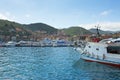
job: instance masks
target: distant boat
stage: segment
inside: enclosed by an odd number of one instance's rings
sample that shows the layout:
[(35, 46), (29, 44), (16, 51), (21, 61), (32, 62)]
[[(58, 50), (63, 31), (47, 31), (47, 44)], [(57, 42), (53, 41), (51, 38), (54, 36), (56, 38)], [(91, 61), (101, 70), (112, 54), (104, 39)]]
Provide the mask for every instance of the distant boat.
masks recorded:
[(32, 45), (30, 44), (31, 42), (24, 41), (20, 41), (17, 43), (17, 47), (27, 47)]
[(5, 46), (8, 47), (14, 47), (18, 44), (16, 42), (12, 41), (7, 41), (9, 42), (5, 43)]
[(92, 62), (96, 62), (109, 65), (119, 67), (120, 69), (120, 38), (116, 39), (109, 39), (103, 40), (98, 43), (94, 42), (87, 42), (86, 46), (84, 48), (80, 48), (80, 47), (76, 49), (80, 52), (81, 55), (80, 58), (85, 60), (88, 61)]
[(52, 43), (54, 47), (65, 47), (70, 46), (70, 42), (69, 42), (65, 40), (54, 40)]

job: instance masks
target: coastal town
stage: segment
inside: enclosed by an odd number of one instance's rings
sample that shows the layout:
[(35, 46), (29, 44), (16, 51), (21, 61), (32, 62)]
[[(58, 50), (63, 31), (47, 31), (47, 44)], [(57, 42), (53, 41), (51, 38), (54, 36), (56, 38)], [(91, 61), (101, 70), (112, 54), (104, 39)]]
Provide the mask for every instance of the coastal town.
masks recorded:
[[(28, 28), (27, 29), (22, 27), (18, 27), (21, 26), (23, 26), (17, 23), (3, 20), (0, 20), (1, 23), (0, 28), (0, 46), (3, 47), (9, 46), (24, 47), (56, 47), (54, 46), (59, 47), (66, 47), (70, 46), (70, 47), (75, 45), (75, 41), (79, 47), (80, 46), (82, 41), (89, 41), (91, 40), (95, 42), (95, 38), (97, 37), (97, 29), (94, 29), (94, 32), (91, 32), (87, 30), (86, 29), (87, 33), (82, 31), (84, 31), (84, 29), (80, 27), (72, 27), (68, 29), (66, 29), (70, 31), (71, 28), (72, 33), (67, 34), (64, 29), (58, 29), (58, 30), (51, 27), (52, 26), (45, 25), (47, 24), (43, 24), (42, 23), (42, 27), (40, 22), (38, 27), (38, 22), (36, 27), (35, 25), (37, 24), (32, 25), (32, 29), (36, 28), (37, 27), (39, 28), (35, 31), (33, 31)], [(120, 32), (108, 33), (104, 33), (100, 32), (100, 29), (99, 31), (100, 39), (103, 40), (101, 39), (115, 38), (119, 38), (120, 36)], [(48, 33), (49, 32), (46, 32), (50, 30), (41, 30), (41, 27), (45, 28), (50, 28), (54, 30), (52, 31)], [(75, 31), (78, 30), (80, 31)], [(80, 33), (75, 33), (78, 32)], [(75, 29), (77, 30), (74, 30)], [(44, 27), (43, 26), (44, 25)]]
[[(80, 43), (83, 41), (89, 41), (91, 40), (95, 42), (95, 39), (94, 39), (96, 36), (97, 35), (93, 33), (93, 34), (76, 35), (70, 36), (65, 34), (64, 31), (60, 30), (55, 34), (51, 34), (51, 35), (44, 32), (46, 31), (38, 31), (30, 35), (26, 36), (27, 35), (21, 36), (17, 36), (19, 35), (14, 36), (10, 36), (0, 35), (0, 46), (3, 47), (13, 46), (20, 47), (56, 47), (54, 46), (59, 47), (69, 47), (74, 46), (74, 44), (76, 41), (78, 45), (82, 45)], [(101, 41), (103, 39), (114, 38), (118, 38), (120, 37), (120, 33), (116, 33), (112, 34), (101, 34), (100, 39), (101, 37)]]

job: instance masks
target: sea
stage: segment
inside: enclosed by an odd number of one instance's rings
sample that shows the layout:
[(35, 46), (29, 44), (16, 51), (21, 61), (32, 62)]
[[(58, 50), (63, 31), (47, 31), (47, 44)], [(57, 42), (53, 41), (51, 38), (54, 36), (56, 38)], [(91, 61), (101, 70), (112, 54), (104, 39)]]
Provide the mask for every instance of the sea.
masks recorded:
[(1, 47), (0, 50), (0, 80), (120, 80), (120, 69), (118, 68), (106, 65), (93, 62), (87, 62), (83, 60), (80, 59), (80, 55), (78, 51), (77, 51), (72, 47)]

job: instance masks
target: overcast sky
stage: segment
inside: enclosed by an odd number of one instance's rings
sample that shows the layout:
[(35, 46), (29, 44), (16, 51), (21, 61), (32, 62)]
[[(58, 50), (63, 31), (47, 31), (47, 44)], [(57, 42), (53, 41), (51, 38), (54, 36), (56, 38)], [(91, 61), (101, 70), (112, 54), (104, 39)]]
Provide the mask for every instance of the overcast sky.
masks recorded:
[(99, 24), (103, 30), (112, 30), (117, 31), (115, 30), (120, 30), (120, 0), (1, 0), (0, 3), (0, 19), (5, 19), (17, 22), (23, 24), (27, 24), (34, 23), (38, 22), (45, 23), (59, 29), (63, 28), (67, 28), (71, 26), (81, 26), (87, 29), (94, 28), (94, 26)]

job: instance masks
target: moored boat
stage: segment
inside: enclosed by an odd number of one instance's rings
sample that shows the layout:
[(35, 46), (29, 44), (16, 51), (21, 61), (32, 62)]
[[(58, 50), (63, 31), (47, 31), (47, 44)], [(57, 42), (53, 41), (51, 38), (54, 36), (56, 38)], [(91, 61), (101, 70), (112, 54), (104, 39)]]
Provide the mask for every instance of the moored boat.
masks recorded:
[(14, 47), (18, 44), (17, 43), (13, 41), (9, 41), (4, 45), (7, 47)]
[(81, 57), (80, 55), (81, 59), (85, 59), (84, 60), (92, 62), (96, 62), (109, 65), (119, 67), (120, 69), (120, 48), (119, 41), (118, 40), (120, 39), (112, 39), (110, 40), (115, 42), (108, 43), (109, 40), (104, 40), (108, 42), (104, 43), (106, 42), (103, 43), (103, 42), (98, 43), (94, 42), (88, 42), (85, 47), (86, 48), (81, 49), (81, 48), (76, 49), (79, 51), (80, 51)]

